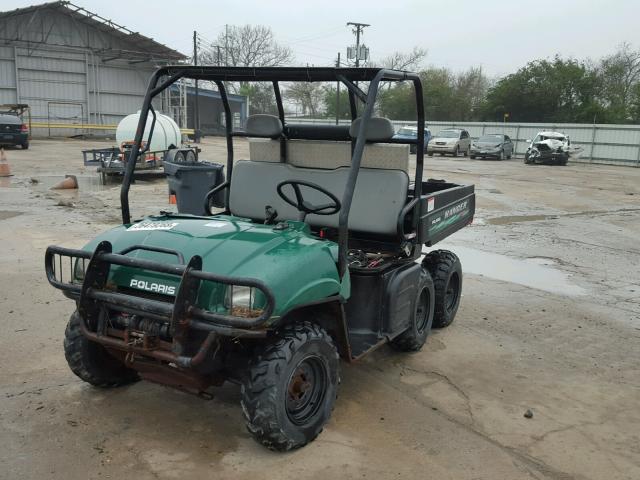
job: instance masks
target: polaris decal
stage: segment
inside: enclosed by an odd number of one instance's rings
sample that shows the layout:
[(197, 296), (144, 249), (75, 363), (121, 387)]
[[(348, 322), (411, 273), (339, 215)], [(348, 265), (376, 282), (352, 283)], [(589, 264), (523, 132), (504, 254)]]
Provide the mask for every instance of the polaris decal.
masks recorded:
[(131, 279), (130, 286), (136, 288), (152, 292), (169, 295), (175, 295), (175, 286), (173, 286), (157, 283), (144, 281), (144, 280)]
[(157, 221), (143, 221), (130, 226), (126, 231), (143, 231), (166, 230), (170, 230), (179, 224), (177, 222)]

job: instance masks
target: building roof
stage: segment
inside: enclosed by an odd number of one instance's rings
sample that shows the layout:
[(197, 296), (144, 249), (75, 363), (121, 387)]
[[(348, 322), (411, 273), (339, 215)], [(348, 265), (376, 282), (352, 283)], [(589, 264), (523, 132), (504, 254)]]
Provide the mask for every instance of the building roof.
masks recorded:
[[(222, 99), (219, 91), (211, 89), (207, 89), (200, 87), (198, 91), (199, 96), (217, 99)], [(247, 103), (247, 97), (243, 95), (227, 93), (228, 100), (232, 102)], [(187, 91), (186, 92), (188, 96), (195, 96), (195, 87), (191, 86), (186, 86)], [(172, 90), (176, 91), (178, 90), (178, 86), (174, 84), (171, 88)]]
[(0, 12), (0, 19), (6, 19), (10, 17), (46, 10), (51, 10), (70, 17), (75, 21), (84, 24), (113, 36), (136, 47), (131, 50), (120, 50), (113, 52), (103, 52), (117, 54), (123, 58), (138, 59), (148, 57), (149, 59), (160, 60), (167, 62), (183, 61), (187, 58), (185, 55), (137, 32), (132, 31), (127, 28), (97, 14), (89, 11), (68, 1), (56, 1), (7, 11)]

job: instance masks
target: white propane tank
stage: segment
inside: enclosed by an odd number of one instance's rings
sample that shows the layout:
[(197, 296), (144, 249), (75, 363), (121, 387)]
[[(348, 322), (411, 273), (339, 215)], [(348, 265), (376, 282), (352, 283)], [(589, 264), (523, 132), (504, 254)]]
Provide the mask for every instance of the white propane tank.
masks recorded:
[[(157, 117), (149, 150), (151, 152), (168, 150), (172, 144), (175, 147), (180, 147), (182, 143), (180, 129), (173, 119), (165, 115), (157, 113)], [(119, 147), (126, 142), (134, 142), (140, 115), (140, 110), (136, 114), (132, 114), (127, 116), (120, 121), (116, 130), (116, 140)], [(147, 141), (153, 119), (153, 115), (149, 111), (145, 131), (143, 137), (143, 142)]]

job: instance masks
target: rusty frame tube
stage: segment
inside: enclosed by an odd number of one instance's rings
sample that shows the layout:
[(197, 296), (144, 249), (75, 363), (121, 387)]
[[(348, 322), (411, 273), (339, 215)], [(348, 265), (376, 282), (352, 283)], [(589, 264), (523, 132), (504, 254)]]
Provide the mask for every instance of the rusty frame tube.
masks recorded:
[(138, 354), (143, 356), (170, 363), (174, 363), (183, 368), (191, 368), (197, 366), (203, 362), (217, 336), (215, 332), (210, 332), (195, 355), (191, 357), (177, 355), (171, 352), (160, 350), (150, 350), (130, 345), (121, 340), (105, 335), (100, 335), (90, 330), (87, 326), (83, 317), (80, 315), (80, 329), (82, 334), (88, 339), (104, 346), (128, 353)]

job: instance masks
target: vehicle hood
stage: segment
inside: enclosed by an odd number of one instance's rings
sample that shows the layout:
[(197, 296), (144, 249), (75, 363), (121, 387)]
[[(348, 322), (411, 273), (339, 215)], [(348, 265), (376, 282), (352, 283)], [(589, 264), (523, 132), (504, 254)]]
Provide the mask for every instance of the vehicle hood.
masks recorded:
[(435, 136), (430, 139), (431, 142), (439, 142), (454, 143), (458, 141), (459, 139), (460, 138), (443, 137), (439, 137)]
[[(299, 304), (317, 300), (340, 293), (341, 287), (337, 267), (337, 244), (311, 236), (308, 225), (301, 222), (287, 222), (289, 229), (275, 230), (272, 225), (255, 224), (243, 219), (229, 216), (203, 217), (181, 215), (148, 217), (137, 223), (117, 227), (101, 235), (85, 246), (85, 250), (94, 250), (100, 241), (110, 241), (114, 254), (132, 246), (161, 247), (179, 252), (187, 263), (196, 254), (202, 258), (202, 270), (229, 277), (241, 277), (261, 280), (272, 290), (276, 301), (274, 315), (279, 315)], [(118, 287), (135, 288), (131, 281), (153, 283), (178, 287), (179, 277), (127, 267), (111, 266), (110, 282)], [(138, 249), (126, 254), (132, 257), (175, 264), (181, 263), (177, 255)], [(214, 308), (222, 300), (221, 293), (226, 287), (219, 285), (217, 289), (211, 286), (205, 296), (201, 287), (198, 303), (204, 308)]]
[(398, 139), (416, 139), (417, 137), (417, 133), (415, 134), (403, 134), (397, 133), (391, 138)]
[(1, 115), (0, 116), (0, 124), (11, 125), (20, 125), (22, 124), (22, 120), (18, 117), (14, 115), (3, 114)]
[(555, 151), (559, 149), (562, 149), (567, 146), (566, 141), (557, 139), (547, 139), (540, 141), (532, 143), (532, 147), (541, 150), (551, 150)]

